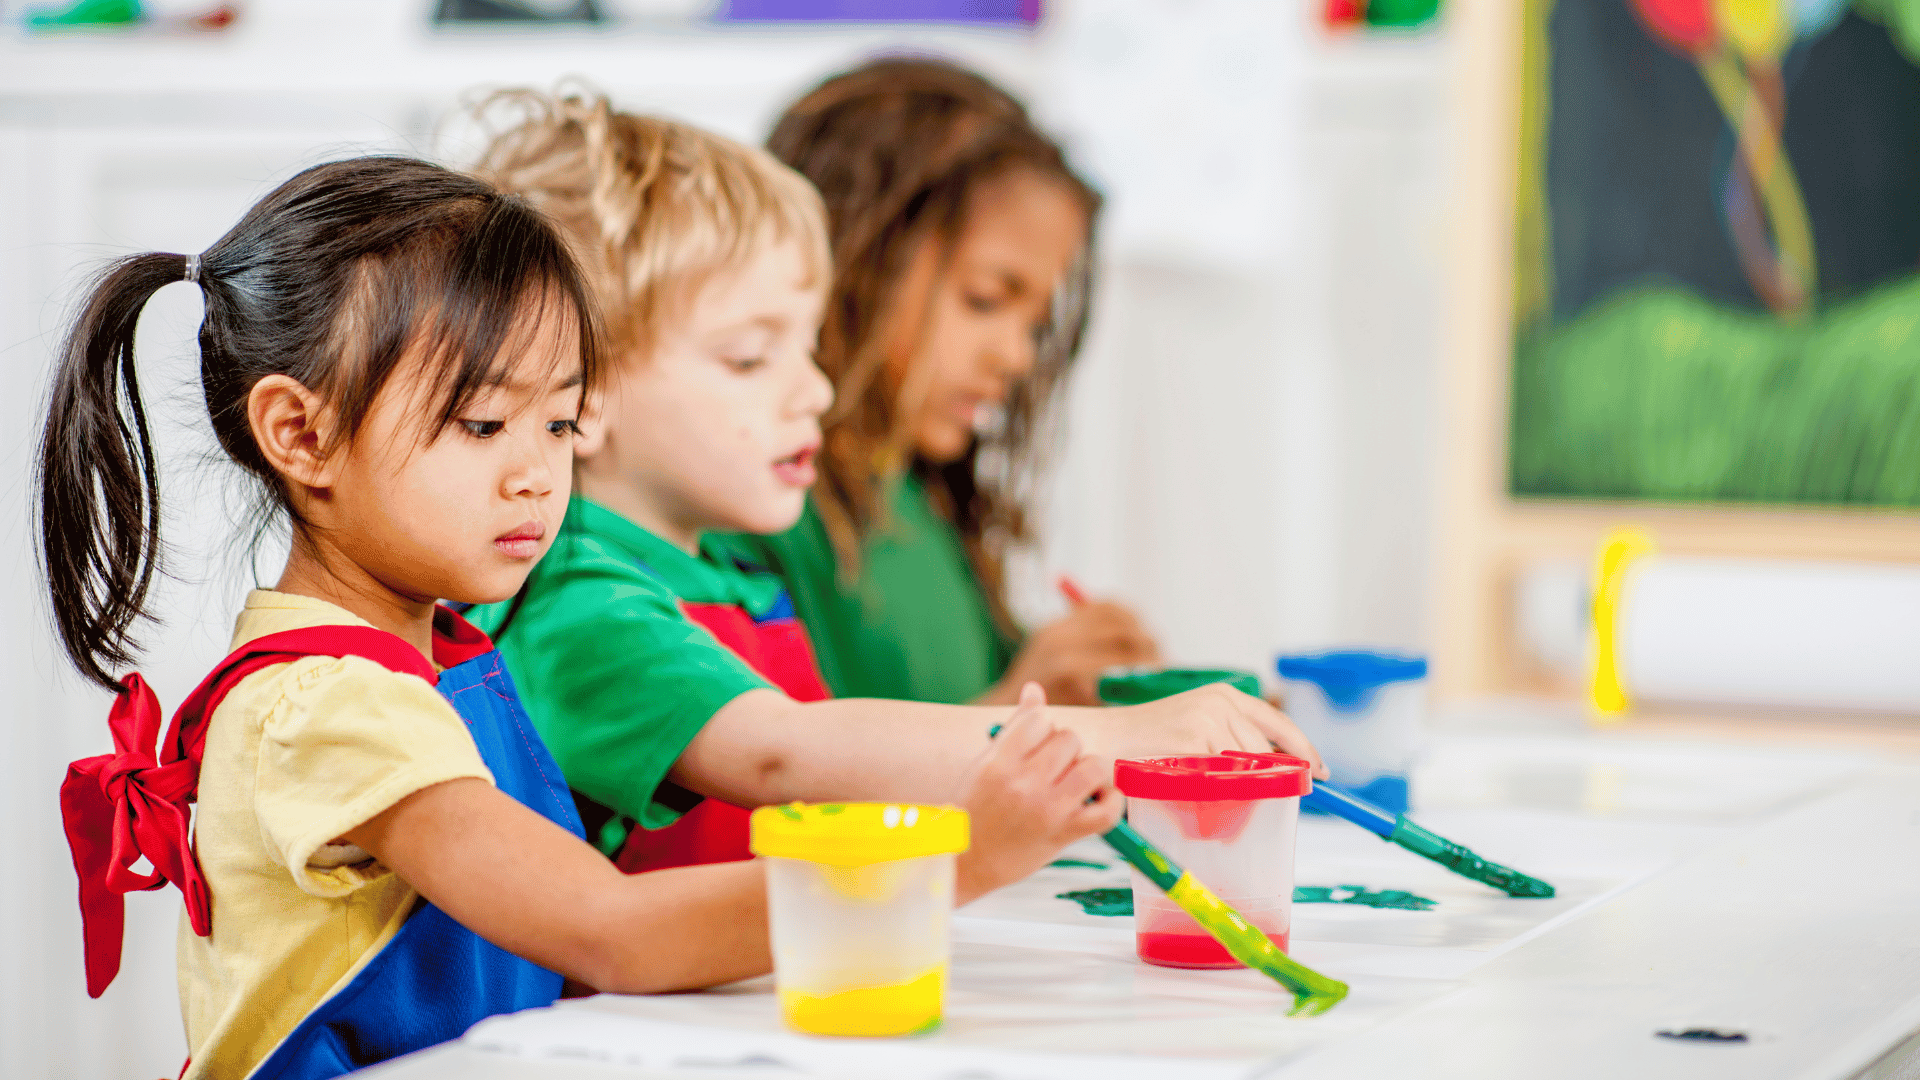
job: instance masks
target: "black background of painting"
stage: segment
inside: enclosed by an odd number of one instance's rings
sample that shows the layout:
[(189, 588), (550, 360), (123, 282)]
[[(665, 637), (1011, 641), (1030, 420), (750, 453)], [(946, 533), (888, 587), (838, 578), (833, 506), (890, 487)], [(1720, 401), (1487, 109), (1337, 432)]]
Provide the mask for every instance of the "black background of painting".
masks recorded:
[[(1739, 266), (1715, 198), (1734, 148), (1733, 137), (1694, 64), (1654, 39), (1630, 8), (1630, 0), (1558, 0), (1548, 23), (1550, 97), (1545, 152), (1545, 178), (1553, 278), (1552, 323), (1560, 324), (1622, 287), (1655, 275), (1682, 282), (1712, 299), (1763, 310)], [(1825, 36), (1788, 53), (1786, 146), (1801, 184), (1816, 242), (1822, 304), (1851, 297), (1878, 283), (1920, 269), (1920, 71), (1900, 53), (1884, 27), (1851, 12)]]

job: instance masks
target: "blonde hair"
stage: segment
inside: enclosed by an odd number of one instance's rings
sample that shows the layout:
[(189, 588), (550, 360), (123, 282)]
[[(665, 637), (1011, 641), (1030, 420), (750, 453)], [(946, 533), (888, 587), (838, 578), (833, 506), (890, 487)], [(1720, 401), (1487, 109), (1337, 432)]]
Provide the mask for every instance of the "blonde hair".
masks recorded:
[(782, 242), (797, 241), (807, 261), (808, 286), (825, 289), (832, 273), (825, 212), (813, 184), (768, 153), (681, 122), (614, 111), (605, 96), (510, 90), (490, 94), (473, 112), (485, 127), (503, 115), (519, 123), (493, 137), (473, 172), (501, 190), (521, 196), (559, 223), (601, 306), (608, 342), (619, 357), (642, 356), (653, 347), (664, 320), (672, 319), (710, 276), (735, 268), (758, 253)]

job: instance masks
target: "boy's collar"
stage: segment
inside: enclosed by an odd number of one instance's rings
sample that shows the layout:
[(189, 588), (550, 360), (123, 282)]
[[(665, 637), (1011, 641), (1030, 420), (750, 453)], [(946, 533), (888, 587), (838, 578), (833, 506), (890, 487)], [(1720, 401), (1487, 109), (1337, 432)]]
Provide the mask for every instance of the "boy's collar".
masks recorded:
[(757, 617), (773, 609), (785, 591), (780, 579), (761, 568), (742, 565), (719, 534), (702, 533), (699, 556), (692, 555), (673, 543), (587, 496), (574, 494), (569, 513), (571, 527), (620, 548), (626, 556), (662, 582), (681, 599), (699, 603), (735, 603)]

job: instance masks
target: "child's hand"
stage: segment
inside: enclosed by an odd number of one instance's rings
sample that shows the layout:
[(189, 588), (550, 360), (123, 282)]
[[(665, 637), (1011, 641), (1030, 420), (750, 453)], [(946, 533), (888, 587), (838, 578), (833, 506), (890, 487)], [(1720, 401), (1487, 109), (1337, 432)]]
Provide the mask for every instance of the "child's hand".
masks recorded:
[(1105, 832), (1119, 819), (1124, 800), (1112, 786), (1111, 764), (1082, 754), (1079, 738), (1070, 731), (1054, 727), (1048, 719), (1045, 692), (1035, 683), (1022, 688), (1019, 705), (987, 751), (973, 764), (963, 783), (959, 800), (971, 817), (971, 847), (958, 860), (958, 887), (961, 903), (1022, 878), (1046, 864), (1066, 845), (1085, 836)]
[(1327, 779), (1327, 772), (1316, 750), (1295, 724), (1266, 701), (1244, 693), (1224, 683), (1215, 683), (1140, 705), (1108, 709), (1075, 717), (1073, 724), (1086, 740), (1089, 753), (1107, 759), (1213, 754), (1229, 750), (1286, 753), (1309, 761), (1315, 778)]
[(1067, 615), (1033, 632), (1011, 663), (1007, 673), (986, 701), (997, 698), (1000, 703), (1012, 703), (1019, 688), (1028, 682), (1039, 682), (1053, 704), (1093, 706), (1101, 704), (1096, 687), (1101, 673), (1110, 667), (1160, 664), (1158, 645), (1133, 610), (1108, 600), (1077, 604)]

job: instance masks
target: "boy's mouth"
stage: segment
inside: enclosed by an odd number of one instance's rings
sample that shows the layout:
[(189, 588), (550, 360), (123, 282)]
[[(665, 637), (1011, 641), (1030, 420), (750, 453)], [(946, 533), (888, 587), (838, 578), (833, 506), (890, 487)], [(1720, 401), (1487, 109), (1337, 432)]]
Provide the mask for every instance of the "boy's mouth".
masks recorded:
[(546, 529), (545, 524), (537, 520), (531, 520), (496, 538), (493, 543), (503, 553), (514, 558), (534, 558), (540, 554), (540, 542), (544, 537)]
[(795, 487), (809, 487), (815, 482), (816, 474), (814, 459), (819, 445), (815, 443), (803, 447), (792, 454), (775, 460), (773, 464), (773, 469), (776, 475), (782, 482)]

